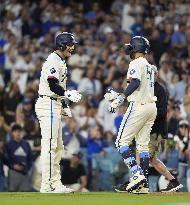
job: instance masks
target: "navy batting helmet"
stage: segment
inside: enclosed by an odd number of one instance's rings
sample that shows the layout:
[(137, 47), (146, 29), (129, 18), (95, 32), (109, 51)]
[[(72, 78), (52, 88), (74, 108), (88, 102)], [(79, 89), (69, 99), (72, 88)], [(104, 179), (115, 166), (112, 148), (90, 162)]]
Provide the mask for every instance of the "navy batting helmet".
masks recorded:
[(57, 36), (55, 40), (56, 49), (63, 51), (65, 50), (67, 44), (68, 46), (70, 45), (76, 44), (78, 43), (75, 38), (73, 34), (72, 33), (64, 32), (58, 35)]
[(150, 46), (149, 41), (144, 37), (140, 36), (136, 36), (132, 38), (129, 44), (125, 44), (126, 48), (125, 51), (127, 55), (130, 55), (135, 52), (140, 51), (145, 52), (143, 53), (148, 53), (150, 50)]

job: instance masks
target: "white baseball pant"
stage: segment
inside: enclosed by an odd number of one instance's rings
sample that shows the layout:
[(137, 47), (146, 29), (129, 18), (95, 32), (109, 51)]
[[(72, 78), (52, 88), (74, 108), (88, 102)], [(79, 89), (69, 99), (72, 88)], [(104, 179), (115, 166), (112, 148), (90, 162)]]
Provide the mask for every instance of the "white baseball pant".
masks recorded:
[(130, 102), (130, 104), (124, 116), (120, 126), (116, 141), (116, 145), (117, 149), (118, 149), (123, 146), (130, 146), (133, 139), (135, 138), (136, 143), (136, 147), (139, 153), (145, 151), (149, 151), (149, 149), (150, 133), (156, 117), (157, 111), (156, 105), (155, 102), (143, 104), (138, 103), (134, 102)]
[(59, 164), (60, 162), (63, 149), (62, 136), (62, 127), (61, 114), (62, 106), (60, 100), (58, 101), (48, 98), (50, 97), (42, 96), (44, 97), (39, 97), (36, 103), (35, 108), (36, 113), (40, 124), (42, 138), (41, 141), (41, 154), (42, 172), (42, 176), (41, 191), (47, 191), (47, 192), (55, 189), (55, 187), (60, 187), (58, 186), (62, 185), (60, 178), (61, 178), (60, 173), (60, 168)]

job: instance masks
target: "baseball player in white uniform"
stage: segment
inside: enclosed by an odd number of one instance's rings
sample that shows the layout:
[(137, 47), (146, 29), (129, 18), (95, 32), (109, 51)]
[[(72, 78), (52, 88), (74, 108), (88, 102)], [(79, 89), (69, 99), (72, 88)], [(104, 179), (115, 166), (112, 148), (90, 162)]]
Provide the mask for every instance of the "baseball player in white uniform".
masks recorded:
[[(130, 171), (131, 175), (130, 182), (127, 184), (126, 189), (127, 192), (133, 192), (141, 187), (148, 187), (147, 176), (148, 176), (149, 158), (149, 148), (150, 134), (157, 112), (156, 103), (155, 105), (156, 98), (154, 95), (154, 73), (153, 66), (146, 61), (145, 55), (149, 50), (150, 46), (148, 40), (143, 37), (137, 36), (132, 38), (130, 44), (126, 44), (126, 54), (130, 56), (132, 60), (129, 65), (127, 76), (127, 82), (128, 84), (124, 95), (117, 93), (112, 90), (105, 94), (105, 99), (112, 101), (112, 102), (109, 108), (110, 112), (115, 112), (115, 109), (123, 102), (126, 96), (128, 103), (129, 101), (129, 106), (124, 116), (120, 126), (116, 141), (116, 146), (119, 152), (122, 156), (126, 165), (127, 165)], [(138, 165), (135, 158), (135, 153), (130, 149), (131, 141), (135, 138), (136, 143), (136, 147), (139, 153), (140, 157), (140, 165)]]
[(64, 114), (71, 118), (71, 112), (68, 106), (65, 102), (65, 98), (73, 102), (79, 102), (81, 98), (81, 94), (76, 90), (66, 90), (67, 69), (65, 61), (65, 58), (70, 56), (73, 50), (76, 43), (77, 43), (72, 33), (65, 32), (60, 34), (56, 38), (56, 50), (50, 54), (44, 63), (42, 68), (38, 93), (39, 97), (36, 103), (35, 108), (36, 113), (39, 120), (41, 131), (42, 138), (41, 143), (42, 148), (41, 151), (42, 175), (42, 179), (40, 193), (69, 193), (74, 191), (62, 185), (60, 178), (60, 169), (59, 164), (61, 159), (61, 155), (63, 150), (62, 135), (62, 123), (61, 119)]

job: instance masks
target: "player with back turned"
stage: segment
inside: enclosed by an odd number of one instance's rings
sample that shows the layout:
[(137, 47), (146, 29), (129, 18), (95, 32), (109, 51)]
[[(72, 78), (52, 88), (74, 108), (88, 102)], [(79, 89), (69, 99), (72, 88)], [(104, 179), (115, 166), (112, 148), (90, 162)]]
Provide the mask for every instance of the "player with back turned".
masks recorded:
[(42, 138), (41, 143), (42, 148), (41, 151), (42, 178), (40, 193), (69, 193), (74, 191), (64, 186), (61, 182), (60, 169), (59, 165), (63, 149), (62, 138), (62, 116), (66, 116), (71, 117), (71, 112), (68, 105), (66, 104), (65, 99), (67, 99), (73, 102), (79, 102), (82, 96), (77, 90), (67, 90), (66, 86), (67, 72), (67, 68), (65, 58), (70, 57), (70, 56), (74, 49), (74, 47), (77, 42), (72, 34), (67, 32), (63, 32), (57, 36), (55, 42), (56, 46), (56, 50), (50, 54), (44, 63), (42, 68), (38, 93), (39, 97), (35, 105), (35, 109), (40, 125)]
[[(158, 157), (158, 153), (160, 149), (160, 145), (162, 140), (167, 139), (168, 134), (167, 123), (167, 114), (168, 96), (168, 92), (166, 88), (159, 82), (158, 77), (158, 72), (155, 72), (154, 93), (157, 98), (156, 104), (157, 110), (157, 115), (152, 128), (150, 136), (149, 149), (150, 160), (150, 164), (162, 175), (169, 181), (168, 185), (165, 189), (159, 190), (162, 192), (173, 192), (177, 191), (183, 187), (183, 185), (179, 183), (179, 181), (172, 175), (164, 164), (160, 161)], [(118, 192), (125, 192), (128, 182), (114, 186), (114, 190)], [(142, 188), (132, 192), (139, 194), (148, 192), (148, 187), (144, 188)], [(154, 70), (157, 71), (157, 69), (154, 65)], [(134, 149), (134, 153), (136, 153), (135, 151)]]
[[(148, 53), (150, 48), (149, 41), (145, 38), (140, 36), (136, 36), (131, 39), (130, 44), (126, 44), (126, 54), (130, 56), (132, 60), (129, 65), (127, 76), (127, 82), (128, 84), (124, 94), (119, 94), (112, 90), (105, 94), (105, 99), (112, 101), (109, 108), (110, 112), (115, 112), (116, 108), (121, 105), (126, 97), (129, 104), (128, 108), (124, 116), (120, 126), (116, 141), (116, 146), (119, 152), (123, 158), (125, 163), (128, 167), (130, 171), (131, 175), (130, 181), (126, 187), (126, 192), (132, 192), (138, 189), (143, 186), (148, 187), (147, 175), (148, 177), (149, 157), (149, 149), (150, 133), (157, 113), (156, 102), (155, 104), (156, 98), (154, 95), (154, 70), (151, 64), (149, 64), (145, 57), (146, 53)], [(137, 164), (135, 153), (132, 151), (130, 146), (132, 141), (135, 137), (136, 147), (139, 153), (140, 157), (140, 165)]]

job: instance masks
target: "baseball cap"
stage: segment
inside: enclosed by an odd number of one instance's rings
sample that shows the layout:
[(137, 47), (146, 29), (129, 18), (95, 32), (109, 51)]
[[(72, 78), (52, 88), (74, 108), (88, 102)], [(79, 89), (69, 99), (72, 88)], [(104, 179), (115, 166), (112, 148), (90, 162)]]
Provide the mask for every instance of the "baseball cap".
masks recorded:
[(75, 152), (77, 153), (73, 153), (72, 155), (78, 157), (80, 160), (83, 156), (84, 155), (80, 152)]
[(185, 125), (189, 127), (189, 122), (186, 120), (182, 120), (179, 122), (179, 126)]

